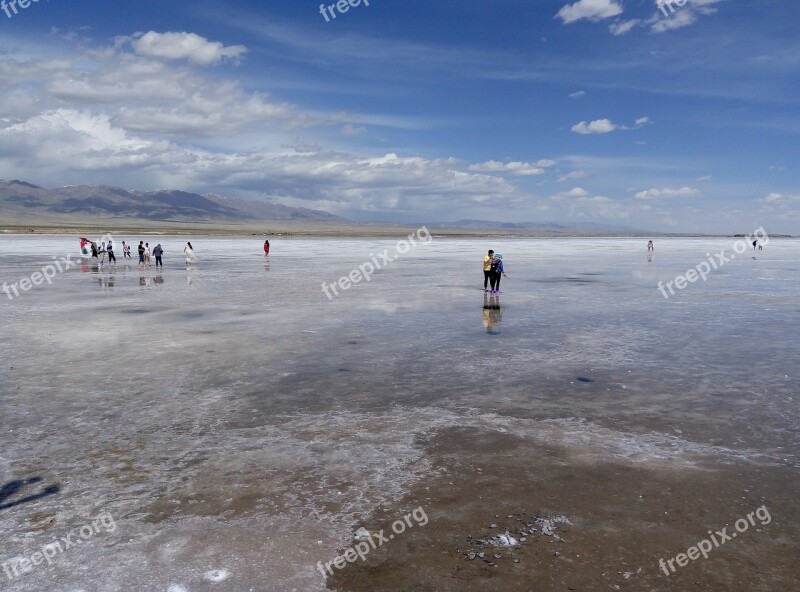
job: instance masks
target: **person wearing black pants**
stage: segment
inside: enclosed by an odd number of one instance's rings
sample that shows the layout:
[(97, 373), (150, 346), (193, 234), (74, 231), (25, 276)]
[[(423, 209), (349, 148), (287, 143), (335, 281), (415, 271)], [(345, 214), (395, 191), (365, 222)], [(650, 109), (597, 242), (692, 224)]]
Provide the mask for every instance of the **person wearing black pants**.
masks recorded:
[(484, 290), (488, 292), (488, 287), (487, 287), (491, 280), (492, 273), (492, 269), (491, 264), (494, 252), (493, 250), (489, 250), (488, 255), (484, 257), (483, 263), (484, 281)]

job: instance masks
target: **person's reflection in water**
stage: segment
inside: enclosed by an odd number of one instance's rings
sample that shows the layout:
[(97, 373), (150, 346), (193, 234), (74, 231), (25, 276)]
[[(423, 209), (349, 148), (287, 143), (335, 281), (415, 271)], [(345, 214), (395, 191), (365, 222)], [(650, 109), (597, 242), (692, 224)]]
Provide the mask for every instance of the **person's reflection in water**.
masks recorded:
[(654, 258), (654, 252), (652, 251), (648, 251), (647, 260), (648, 262), (652, 262)]
[(271, 271), (270, 270), (270, 263), (269, 256), (267, 255), (265, 255), (264, 266), (264, 270), (267, 272)]
[(499, 335), (501, 331), (502, 316), (499, 295), (494, 295), (484, 294), (483, 313), (483, 325), (487, 333), (493, 335)]
[(156, 284), (163, 284), (164, 282), (163, 276), (159, 273), (157, 273), (157, 275), (153, 278), (153, 282)]

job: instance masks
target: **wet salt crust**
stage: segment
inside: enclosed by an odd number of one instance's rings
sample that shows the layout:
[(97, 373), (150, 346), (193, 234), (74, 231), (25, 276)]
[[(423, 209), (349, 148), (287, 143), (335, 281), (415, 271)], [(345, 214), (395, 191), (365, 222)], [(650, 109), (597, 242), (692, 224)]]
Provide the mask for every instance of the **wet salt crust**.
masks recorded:
[[(371, 254), (394, 246), (394, 240), (275, 240), (267, 263), (257, 239), (191, 238), (201, 260), (188, 271), (180, 253), (187, 237), (159, 237), (167, 255), (162, 273), (119, 263), (113, 271), (75, 268), (11, 301), (0, 301), (5, 341), (2, 410), (2, 469), (5, 482), (39, 477), (42, 488), (58, 484), (61, 491), (0, 511), (7, 558), (49, 542), (103, 509), (114, 515), (118, 529), (69, 550), (55, 561), (3, 586), (10, 592), (62, 589), (192, 592), (218, 586), (234, 592), (326, 589), (315, 562), (331, 560), (378, 508), (394, 508), (442, 463), (424, 444), (443, 431), (512, 435), (521, 441), (565, 451), (564, 462), (577, 469), (608, 464), (708, 473), (709, 488), (720, 469), (759, 466), (785, 472), (788, 484), (797, 471), (800, 442), (796, 388), (800, 363), (794, 337), (799, 334), (797, 242), (774, 240), (754, 259), (742, 259), (665, 301), (655, 286), (729, 244), (727, 240), (659, 239), (656, 258), (648, 263), (644, 241), (620, 239), (464, 241), (437, 238), (329, 302), (318, 288), (325, 278), (343, 276)], [(74, 237), (0, 237), (0, 275), (13, 280), (78, 247)], [(488, 247), (503, 251), (510, 280), (504, 280), (499, 333), (489, 336), (483, 323), (483, 278), (476, 265)], [(782, 521), (798, 521), (791, 508), (769, 507)], [(711, 509), (711, 499), (698, 501), (697, 513)], [(48, 531), (33, 530), (30, 524), (49, 524)]]

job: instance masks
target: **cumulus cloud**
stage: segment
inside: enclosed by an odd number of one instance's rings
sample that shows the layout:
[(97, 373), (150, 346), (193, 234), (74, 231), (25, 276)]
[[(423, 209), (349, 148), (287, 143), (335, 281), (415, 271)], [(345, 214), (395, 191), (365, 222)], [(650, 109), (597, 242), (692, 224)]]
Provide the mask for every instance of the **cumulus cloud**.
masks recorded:
[(576, 3), (563, 6), (559, 11), (556, 16), (562, 20), (564, 24), (569, 24), (584, 19), (596, 21), (616, 16), (622, 13), (623, 9), (620, 3), (613, 0), (579, 0)]
[(131, 43), (134, 50), (137, 54), (147, 57), (168, 60), (187, 60), (196, 64), (205, 66), (217, 64), (224, 60), (239, 60), (247, 51), (244, 45), (226, 46), (219, 42), (209, 40), (194, 33), (180, 32), (172, 32), (160, 33), (152, 31), (134, 37)]
[(556, 164), (554, 160), (542, 159), (534, 163), (514, 161), (506, 163), (492, 160), (481, 163), (470, 165), (469, 170), (483, 172), (496, 172), (498, 173), (505, 172), (513, 174), (526, 176), (531, 175), (539, 175), (545, 173), (545, 169)]
[(567, 191), (556, 194), (556, 197), (571, 198), (583, 198), (589, 196), (589, 192), (581, 187), (575, 187)]
[(688, 198), (700, 196), (700, 192), (698, 189), (689, 187), (684, 187), (677, 189), (665, 188), (661, 189), (653, 188), (635, 193), (635, 199), (644, 200), (666, 198)]
[(613, 123), (608, 119), (600, 119), (589, 122), (582, 121), (572, 126), (571, 131), (576, 133), (585, 135), (592, 134), (602, 134), (609, 133), (619, 128), (619, 126)]
[(590, 122), (582, 121), (572, 126), (571, 131), (576, 133), (585, 135), (594, 134), (602, 134), (609, 133), (616, 130), (626, 130), (637, 129), (651, 122), (648, 117), (642, 117), (635, 120), (635, 124), (631, 127), (624, 125), (615, 124), (608, 119), (595, 120)]

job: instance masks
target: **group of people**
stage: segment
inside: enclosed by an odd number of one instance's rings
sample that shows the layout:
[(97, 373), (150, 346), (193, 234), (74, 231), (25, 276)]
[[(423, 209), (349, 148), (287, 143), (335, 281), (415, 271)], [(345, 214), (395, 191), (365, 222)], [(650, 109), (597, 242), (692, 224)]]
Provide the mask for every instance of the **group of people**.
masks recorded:
[(500, 294), (500, 285), (501, 277), (509, 277), (504, 271), (502, 254), (496, 253), (492, 250), (489, 250), (483, 261), (484, 281), (484, 292), (488, 292), (493, 295)]
[[(110, 264), (117, 261), (112, 240), (104, 241), (98, 246), (96, 242), (81, 237), (80, 241), (81, 252), (86, 255), (90, 255), (92, 259), (98, 261), (102, 268), (106, 255)], [(151, 268), (152, 259), (155, 259), (156, 268), (163, 267), (163, 259), (164, 250), (159, 242), (151, 251), (149, 242), (140, 241), (137, 248), (139, 268)], [(187, 264), (195, 263), (197, 259), (190, 241), (184, 248)], [(131, 245), (122, 240), (122, 250), (123, 258), (132, 259), (131, 252)]]

